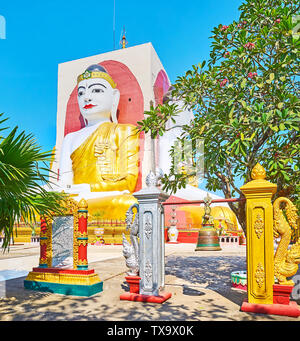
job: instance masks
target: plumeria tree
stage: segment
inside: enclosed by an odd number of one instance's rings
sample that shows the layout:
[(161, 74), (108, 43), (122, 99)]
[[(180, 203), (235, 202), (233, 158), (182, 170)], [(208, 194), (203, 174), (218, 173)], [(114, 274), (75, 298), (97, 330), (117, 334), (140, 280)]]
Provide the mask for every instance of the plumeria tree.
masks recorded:
[[(59, 202), (65, 198), (65, 194), (53, 192), (49, 192), (44, 189), (44, 185), (50, 183), (52, 177), (48, 166), (52, 156), (52, 152), (43, 152), (33, 136), (24, 132), (17, 133), (17, 126), (4, 136), (0, 136), (0, 233), (4, 235), (4, 241), (2, 246), (5, 250), (9, 245), (16, 223), (22, 220), (30, 225), (36, 223), (39, 216), (44, 214), (50, 217), (54, 214), (62, 214), (64, 209)], [(8, 129), (2, 126), (7, 119), (2, 119), (3, 114), (0, 114), (1, 119), (0, 121), (1, 131)]]
[[(194, 112), (195, 117), (191, 124), (183, 127), (183, 135), (179, 138), (189, 138), (193, 141), (203, 139), (205, 155), (205, 175), (208, 190), (222, 190), (226, 198), (244, 198), (239, 186), (251, 180), (251, 171), (258, 161), (267, 171), (268, 180), (278, 185), (277, 196), (287, 195), (299, 206), (299, 121), (299, 41), (294, 20), (299, 12), (299, 2), (295, 0), (246, 0), (240, 7), (240, 18), (230, 24), (221, 24), (212, 30), (210, 59), (195, 65), (182, 76), (178, 77), (173, 87), (172, 97), (183, 101), (186, 107)], [(167, 120), (176, 120), (177, 109), (167, 103), (150, 109), (144, 121), (139, 122), (139, 130), (151, 131), (153, 137), (164, 134)], [(188, 174), (177, 172), (174, 164), (169, 174), (165, 175), (162, 181), (165, 189), (175, 192), (178, 187), (185, 186)], [(229, 203), (245, 232), (245, 202)], [(175, 150), (170, 150), (171, 157)]]

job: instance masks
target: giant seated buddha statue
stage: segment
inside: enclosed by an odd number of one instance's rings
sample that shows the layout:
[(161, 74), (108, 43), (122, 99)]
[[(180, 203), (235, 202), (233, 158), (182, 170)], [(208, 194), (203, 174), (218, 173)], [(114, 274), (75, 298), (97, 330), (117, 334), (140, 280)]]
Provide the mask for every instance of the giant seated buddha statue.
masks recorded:
[(120, 93), (113, 79), (101, 65), (91, 65), (77, 79), (77, 94), (79, 109), (85, 121), (85, 127), (77, 131), (67, 134), (64, 138), (61, 151), (58, 188), (73, 195), (75, 200), (79, 200), (83, 197), (89, 201), (96, 201), (100, 211), (110, 210), (111, 216), (120, 219), (120, 215), (125, 215), (126, 209), (137, 200), (130, 193), (134, 192), (138, 177), (139, 134), (133, 124), (117, 123), (117, 110), (120, 97)]

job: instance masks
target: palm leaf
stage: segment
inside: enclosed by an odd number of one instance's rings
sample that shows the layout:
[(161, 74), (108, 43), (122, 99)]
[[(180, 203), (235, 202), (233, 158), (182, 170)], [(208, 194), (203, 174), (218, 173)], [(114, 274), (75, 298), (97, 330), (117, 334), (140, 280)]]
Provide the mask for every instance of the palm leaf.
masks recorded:
[[(46, 164), (51, 161), (52, 151), (43, 152), (33, 136), (24, 132), (17, 134), (17, 127), (14, 127), (7, 136), (0, 138), (0, 232), (4, 233), (5, 239), (3, 245), (4, 249), (8, 247), (12, 234), (14, 223), (21, 220), (30, 223), (35, 223), (38, 216), (43, 215), (62, 214), (62, 209), (59, 203), (65, 196), (64, 194), (46, 191), (43, 186), (50, 183), (50, 180), (54, 175)], [(4, 119), (0, 121), (0, 126), (7, 120)], [(0, 128), (1, 131), (7, 128)]]

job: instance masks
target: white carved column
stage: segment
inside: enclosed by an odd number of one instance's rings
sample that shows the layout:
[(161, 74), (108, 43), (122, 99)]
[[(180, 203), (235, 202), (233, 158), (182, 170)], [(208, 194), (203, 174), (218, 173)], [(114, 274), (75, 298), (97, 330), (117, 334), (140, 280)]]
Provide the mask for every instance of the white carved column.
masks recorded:
[(139, 204), (139, 220), (140, 224), (139, 231), (139, 236), (140, 240), (139, 247), (139, 267), (140, 271), (139, 274), (141, 278), (140, 285), (140, 294), (147, 295), (159, 296), (164, 287), (165, 265), (165, 254), (164, 231), (164, 216), (162, 202), (168, 199), (169, 195), (161, 191), (157, 186), (158, 179), (153, 172), (150, 172), (146, 180), (147, 187), (133, 194), (137, 199)]

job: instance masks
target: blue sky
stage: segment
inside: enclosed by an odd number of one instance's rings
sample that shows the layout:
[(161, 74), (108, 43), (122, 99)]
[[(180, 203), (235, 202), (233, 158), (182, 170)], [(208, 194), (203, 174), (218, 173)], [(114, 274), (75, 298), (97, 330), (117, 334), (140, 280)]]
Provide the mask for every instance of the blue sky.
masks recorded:
[[(33, 134), (45, 151), (54, 148), (56, 137), (57, 81), (58, 64), (65, 62), (113, 50), (113, 0), (100, 1), (92, 0), (67, 0), (63, 1), (53, 0), (3, 1), (0, 5), (0, 15), (4, 17), (6, 22), (6, 39), (0, 39), (0, 112), (4, 112), (10, 126), (18, 125), (20, 129)], [(209, 57), (211, 30), (219, 24), (228, 24), (239, 17), (238, 8), (241, 4), (242, 0), (215, 0), (161, 1), (116, 0), (116, 19), (115, 26), (116, 48), (120, 48), (119, 43), (124, 24), (129, 47), (151, 41), (172, 82), (195, 64)]]

